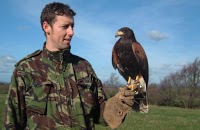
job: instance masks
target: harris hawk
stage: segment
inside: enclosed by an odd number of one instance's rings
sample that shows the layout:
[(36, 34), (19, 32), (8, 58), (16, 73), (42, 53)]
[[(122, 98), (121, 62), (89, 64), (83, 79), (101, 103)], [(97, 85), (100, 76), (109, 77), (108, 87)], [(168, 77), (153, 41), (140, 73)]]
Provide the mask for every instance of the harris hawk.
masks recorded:
[(112, 51), (112, 64), (114, 68), (114, 69), (118, 69), (119, 72), (122, 76), (128, 83), (127, 86), (131, 89), (138, 93), (134, 97), (135, 102), (133, 108), (134, 110), (146, 113), (148, 112), (147, 92), (147, 88), (149, 75), (148, 60), (145, 52), (143, 48), (140, 43), (136, 40), (133, 30), (127, 27), (123, 27), (117, 31), (115, 37), (120, 36), (120, 38), (115, 44)]

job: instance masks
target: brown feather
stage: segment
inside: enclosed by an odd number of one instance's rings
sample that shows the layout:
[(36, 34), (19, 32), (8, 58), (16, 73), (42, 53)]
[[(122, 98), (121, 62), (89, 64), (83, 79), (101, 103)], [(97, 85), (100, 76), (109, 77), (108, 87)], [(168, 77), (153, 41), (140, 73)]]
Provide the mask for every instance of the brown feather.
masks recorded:
[(149, 77), (148, 62), (147, 57), (143, 48), (140, 43), (137, 42), (135, 38), (134, 34), (132, 30), (126, 27), (125, 28), (121, 28), (116, 34), (119, 34), (121, 37), (116, 43), (113, 48), (112, 55), (112, 60), (113, 66), (115, 69), (117, 68), (120, 74), (128, 81), (129, 76), (130, 77), (133, 79), (135, 79), (137, 75), (139, 75), (143, 76), (146, 83), (147, 85), (148, 83), (148, 75)]

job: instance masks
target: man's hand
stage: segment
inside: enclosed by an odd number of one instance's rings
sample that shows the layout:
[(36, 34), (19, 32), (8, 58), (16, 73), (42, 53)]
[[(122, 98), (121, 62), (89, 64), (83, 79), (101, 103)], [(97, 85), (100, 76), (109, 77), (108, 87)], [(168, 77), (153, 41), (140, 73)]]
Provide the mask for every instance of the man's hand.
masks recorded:
[(117, 98), (120, 100), (121, 100), (121, 102), (129, 106), (130, 107), (132, 107), (134, 103), (134, 99), (133, 101), (134, 97), (134, 96), (136, 92), (135, 92), (131, 90), (126, 87), (121, 87), (119, 91), (115, 96)]
[(127, 86), (125, 87), (121, 87), (118, 93), (107, 101), (105, 105), (103, 116), (106, 121), (111, 128), (113, 129), (118, 127), (123, 121), (123, 120), (128, 112), (130, 111), (134, 103), (134, 98), (135, 92), (131, 90), (129, 90)]

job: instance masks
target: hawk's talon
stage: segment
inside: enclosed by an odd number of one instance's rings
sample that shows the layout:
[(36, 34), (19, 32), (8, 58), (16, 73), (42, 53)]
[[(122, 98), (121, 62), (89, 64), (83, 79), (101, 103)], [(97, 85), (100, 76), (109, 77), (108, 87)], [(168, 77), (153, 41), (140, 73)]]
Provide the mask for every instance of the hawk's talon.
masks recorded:
[(141, 88), (140, 85), (141, 87), (139, 80), (139, 76), (136, 76), (136, 79), (132, 81), (134, 82), (132, 84), (131, 82), (132, 80), (130, 76), (127, 83), (127, 87), (131, 90), (134, 91), (135, 89), (139, 87), (140, 88)]

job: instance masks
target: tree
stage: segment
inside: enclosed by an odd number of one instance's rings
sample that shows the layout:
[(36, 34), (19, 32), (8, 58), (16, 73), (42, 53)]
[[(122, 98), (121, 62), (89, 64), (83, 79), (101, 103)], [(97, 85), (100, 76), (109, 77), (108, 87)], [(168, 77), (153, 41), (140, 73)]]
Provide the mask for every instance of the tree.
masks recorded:
[(162, 95), (160, 103), (165, 103), (166, 105), (179, 106), (189, 108), (196, 107), (200, 107), (199, 102), (200, 104), (200, 62), (199, 58), (197, 58), (191, 63), (186, 65), (180, 70), (174, 73), (172, 73), (161, 81), (160, 85), (162, 88), (162, 92), (161, 90)]
[(121, 84), (119, 80), (119, 77), (115, 74), (117, 73), (111, 73), (110, 77), (109, 78), (104, 84), (106, 84), (106, 86), (113, 87), (117, 87), (121, 86)]
[(111, 73), (111, 74), (108, 80), (103, 83), (104, 89), (106, 93), (106, 96), (109, 98), (113, 96), (119, 91), (118, 87), (122, 86), (122, 85), (119, 80), (119, 78), (115, 73)]

